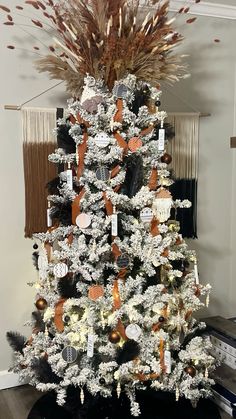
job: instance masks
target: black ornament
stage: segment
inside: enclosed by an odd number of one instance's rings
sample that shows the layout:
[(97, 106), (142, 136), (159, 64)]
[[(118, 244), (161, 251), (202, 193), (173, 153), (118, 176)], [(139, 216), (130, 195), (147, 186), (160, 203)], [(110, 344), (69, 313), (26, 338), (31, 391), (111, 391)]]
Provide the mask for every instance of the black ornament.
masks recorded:
[(36, 242), (33, 246), (33, 249), (36, 249), (34, 250), (38, 249), (38, 246)]
[(162, 316), (160, 316), (158, 320), (160, 323), (163, 323), (165, 320), (166, 319)]
[(155, 104), (158, 108), (161, 104), (160, 100), (156, 100)]
[(67, 314), (64, 318), (64, 322), (68, 323), (70, 320), (70, 318)]
[(104, 378), (102, 376), (99, 380), (99, 383), (102, 385), (104, 385), (106, 382)]
[(110, 177), (110, 173), (108, 169), (106, 168), (108, 167), (102, 166), (100, 167), (96, 170), (96, 176), (98, 180), (104, 181), (108, 181)]
[(77, 358), (78, 354), (76, 349), (75, 348), (71, 346), (66, 346), (62, 351), (62, 356), (63, 360), (70, 364), (75, 362)]
[(123, 269), (127, 267), (128, 267), (128, 266), (130, 262), (129, 256), (125, 253), (118, 256), (117, 260), (117, 264), (119, 268)]
[(83, 131), (86, 130), (86, 126), (83, 122), (82, 124), (81, 122), (80, 127)]

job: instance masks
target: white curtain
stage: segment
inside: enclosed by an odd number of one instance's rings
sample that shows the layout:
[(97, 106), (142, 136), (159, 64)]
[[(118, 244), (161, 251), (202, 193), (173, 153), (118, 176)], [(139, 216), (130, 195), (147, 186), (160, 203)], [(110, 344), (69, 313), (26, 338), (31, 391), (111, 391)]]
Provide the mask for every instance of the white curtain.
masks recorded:
[(198, 179), (198, 166), (199, 144), (199, 129), (200, 113), (170, 113), (168, 115), (167, 122), (173, 126), (175, 133), (175, 138), (169, 141), (168, 147), (167, 149), (172, 158), (171, 168), (173, 168), (176, 178), (181, 179)]
[(55, 133), (52, 132), (56, 129), (57, 109), (37, 108), (23, 108), (21, 111), (22, 118), (24, 167), (25, 189), (25, 237), (32, 237), (33, 233), (46, 231), (46, 220), (47, 198), (47, 193), (46, 184), (56, 176), (56, 166), (48, 162), (48, 155), (54, 151), (57, 141)]

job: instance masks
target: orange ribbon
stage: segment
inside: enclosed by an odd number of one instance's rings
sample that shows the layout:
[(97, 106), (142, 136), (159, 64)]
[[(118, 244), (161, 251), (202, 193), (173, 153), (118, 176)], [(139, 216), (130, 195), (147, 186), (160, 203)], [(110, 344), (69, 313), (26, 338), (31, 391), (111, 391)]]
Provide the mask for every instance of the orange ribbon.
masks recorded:
[(116, 102), (117, 109), (116, 113), (114, 117), (114, 121), (116, 122), (120, 122), (121, 123), (123, 119), (123, 114), (122, 116), (123, 110), (123, 101), (120, 97), (118, 100), (117, 98), (117, 104)]
[(113, 178), (120, 172), (121, 168), (118, 164), (117, 166), (114, 167), (111, 172), (111, 177), (110, 175), (111, 179)]
[(112, 215), (113, 213), (113, 206), (110, 200), (111, 199), (108, 199), (105, 191), (103, 191), (103, 197), (105, 202), (105, 206), (107, 214), (108, 215)]
[(84, 157), (87, 150), (87, 146), (88, 134), (86, 131), (83, 136), (83, 142), (78, 146), (77, 150), (79, 157), (79, 163), (77, 169), (77, 178), (79, 179), (81, 176), (83, 172), (84, 168)]
[(162, 370), (165, 370), (164, 357), (164, 340), (162, 339), (160, 339), (159, 349), (160, 357), (160, 365)]
[(128, 145), (124, 139), (118, 131), (113, 133), (114, 136), (117, 141), (118, 145), (122, 148), (123, 148), (123, 151), (125, 155), (128, 150)]
[(56, 328), (58, 332), (63, 332), (64, 330), (64, 323), (62, 318), (64, 310), (63, 309), (64, 304), (66, 300), (67, 299), (60, 299), (55, 305), (55, 310), (54, 321)]
[(154, 237), (160, 234), (160, 232), (158, 228), (159, 222), (156, 218), (153, 218), (151, 222), (151, 226), (150, 231), (152, 236)]
[(82, 189), (78, 195), (77, 195), (72, 204), (72, 224), (76, 224), (76, 219), (77, 217), (80, 213), (81, 212), (80, 207), (80, 202), (85, 192), (85, 190), (83, 187)]
[(148, 184), (149, 189), (152, 190), (156, 190), (158, 185), (157, 186), (158, 175), (157, 168), (152, 168), (152, 170)]

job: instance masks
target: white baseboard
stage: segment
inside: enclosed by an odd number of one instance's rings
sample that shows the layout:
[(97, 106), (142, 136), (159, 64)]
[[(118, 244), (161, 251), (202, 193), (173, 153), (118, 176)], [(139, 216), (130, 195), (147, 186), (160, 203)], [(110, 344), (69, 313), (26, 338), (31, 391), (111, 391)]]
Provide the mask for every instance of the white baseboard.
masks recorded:
[(6, 371), (8, 370), (2, 370), (4, 371), (0, 371), (0, 390), (6, 389), (23, 385), (27, 384), (27, 381), (19, 381), (19, 377), (17, 374), (10, 372)]

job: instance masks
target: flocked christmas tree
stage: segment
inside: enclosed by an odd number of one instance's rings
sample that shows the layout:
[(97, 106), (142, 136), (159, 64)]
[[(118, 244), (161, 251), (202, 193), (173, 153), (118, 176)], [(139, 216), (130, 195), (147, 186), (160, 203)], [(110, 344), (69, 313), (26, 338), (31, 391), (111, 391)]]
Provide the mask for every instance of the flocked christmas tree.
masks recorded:
[[(135, 390), (153, 389), (174, 392), (177, 399), (183, 395), (195, 404), (199, 398), (209, 396), (211, 383), (207, 373), (214, 368), (214, 360), (209, 354), (209, 341), (196, 334), (205, 326), (194, 319), (193, 313), (203, 306), (202, 295), (208, 299), (210, 287), (199, 284), (195, 251), (189, 250), (179, 231), (179, 223), (171, 218), (171, 209), (186, 208), (191, 204), (187, 201), (174, 201), (168, 189), (172, 182), (168, 168), (171, 157), (165, 152), (166, 142), (172, 134), (171, 127), (165, 123), (166, 113), (160, 109), (160, 81), (164, 79), (172, 81), (179, 79), (183, 73), (179, 56), (172, 56), (172, 49), (182, 38), (172, 27), (173, 19), (168, 19), (168, 2), (150, 1), (145, 6), (153, 5), (150, 13), (145, 17), (143, 8), (138, 6), (138, 1), (110, 0), (70, 0), (56, 5), (51, 1), (25, 1), (43, 14), (43, 19), (31, 21), (43, 30), (48, 22), (57, 30), (59, 38), (54, 38), (54, 44), (49, 46), (50, 54), (37, 63), (40, 71), (49, 71), (52, 77), (65, 80), (69, 91), (76, 99), (70, 100), (65, 117), (58, 121), (58, 134), (59, 148), (49, 157), (50, 163), (64, 165), (64, 170), (49, 185), (48, 232), (35, 235), (36, 244), (35, 261), (39, 271), (37, 284), (36, 310), (33, 314), (33, 330), (30, 340), (9, 331), (8, 339), (15, 350), (16, 357), (13, 369), (23, 377), (30, 377), (31, 383), (41, 390), (56, 390), (58, 404), (63, 405), (66, 400), (67, 388), (72, 386), (79, 389), (82, 404), (85, 390), (94, 396), (98, 394), (109, 398), (116, 390), (118, 398), (123, 391), (130, 398), (132, 415), (139, 416), (140, 410), (135, 398)], [(9, 8), (0, 6), (8, 15), (9, 25), (15, 23)], [(19, 12), (24, 7), (17, 6)]]

